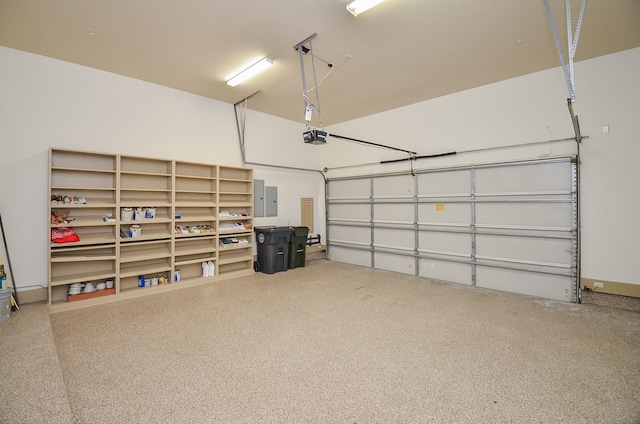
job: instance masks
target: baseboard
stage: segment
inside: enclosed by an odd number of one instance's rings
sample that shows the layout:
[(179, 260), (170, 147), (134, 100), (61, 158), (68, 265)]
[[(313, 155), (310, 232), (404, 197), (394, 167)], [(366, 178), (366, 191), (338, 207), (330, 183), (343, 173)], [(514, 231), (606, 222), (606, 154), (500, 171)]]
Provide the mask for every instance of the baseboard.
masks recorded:
[(581, 288), (598, 293), (610, 294), (629, 297), (640, 298), (640, 285), (627, 283), (617, 282), (599, 279), (581, 278), (580, 280), (581, 284)]
[(22, 290), (18, 287), (17, 292), (18, 301), (20, 305), (31, 303), (45, 302), (47, 301), (48, 291), (46, 288), (42, 288), (26, 290)]

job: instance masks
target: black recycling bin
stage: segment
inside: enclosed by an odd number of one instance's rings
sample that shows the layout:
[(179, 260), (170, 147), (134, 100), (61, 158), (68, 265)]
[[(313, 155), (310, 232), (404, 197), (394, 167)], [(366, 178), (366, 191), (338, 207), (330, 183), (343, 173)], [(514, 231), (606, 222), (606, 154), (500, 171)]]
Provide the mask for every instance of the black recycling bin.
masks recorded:
[(306, 254), (306, 245), (309, 228), (307, 227), (289, 227), (292, 234), (290, 243), (289, 244), (289, 249), (288, 268), (290, 269), (305, 266)]
[(288, 267), (289, 245), (292, 233), (290, 227), (279, 227), (272, 226), (268, 227), (255, 227), (254, 230), (256, 234), (257, 250), (257, 261), (255, 265), (255, 270), (260, 271), (264, 273), (271, 274), (281, 271), (287, 271)]

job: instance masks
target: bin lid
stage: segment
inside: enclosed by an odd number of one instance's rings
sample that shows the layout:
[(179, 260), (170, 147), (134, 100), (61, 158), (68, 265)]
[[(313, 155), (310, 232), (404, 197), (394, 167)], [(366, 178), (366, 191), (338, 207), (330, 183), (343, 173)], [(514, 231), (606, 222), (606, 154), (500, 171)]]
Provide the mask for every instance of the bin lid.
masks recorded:
[(308, 235), (309, 229), (308, 227), (302, 226), (300, 227), (291, 227), (291, 228), (293, 232), (296, 237), (305, 237)]
[(274, 230), (278, 227), (274, 226), (263, 226), (259, 227), (254, 227), (254, 231), (257, 232), (269, 232)]

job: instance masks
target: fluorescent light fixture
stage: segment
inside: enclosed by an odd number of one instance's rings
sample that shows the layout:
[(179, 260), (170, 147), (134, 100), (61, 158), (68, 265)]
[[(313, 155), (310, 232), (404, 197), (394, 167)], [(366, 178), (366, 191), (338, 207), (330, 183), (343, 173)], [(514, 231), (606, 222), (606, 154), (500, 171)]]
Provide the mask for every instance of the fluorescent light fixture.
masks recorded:
[(357, 17), (358, 15), (379, 4), (385, 0), (354, 0), (346, 6), (346, 9), (352, 14)]
[(227, 81), (227, 84), (232, 87), (233, 87), (249, 79), (263, 71), (268, 68), (273, 64), (273, 60), (271, 58), (265, 57), (239, 73)]

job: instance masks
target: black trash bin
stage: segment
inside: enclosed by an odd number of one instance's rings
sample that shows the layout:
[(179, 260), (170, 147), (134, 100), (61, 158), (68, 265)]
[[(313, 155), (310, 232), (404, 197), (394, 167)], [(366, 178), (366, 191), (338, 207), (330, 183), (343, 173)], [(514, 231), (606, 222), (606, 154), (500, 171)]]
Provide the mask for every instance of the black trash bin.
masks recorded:
[(289, 245), (292, 233), (290, 227), (278, 227), (273, 226), (269, 227), (255, 227), (254, 230), (256, 234), (257, 250), (257, 262), (255, 265), (255, 270), (260, 271), (264, 273), (271, 274), (281, 271), (287, 271), (288, 267)]
[(289, 245), (289, 255), (288, 268), (290, 269), (305, 266), (306, 254), (306, 245), (309, 228), (307, 227), (289, 227), (292, 233)]

